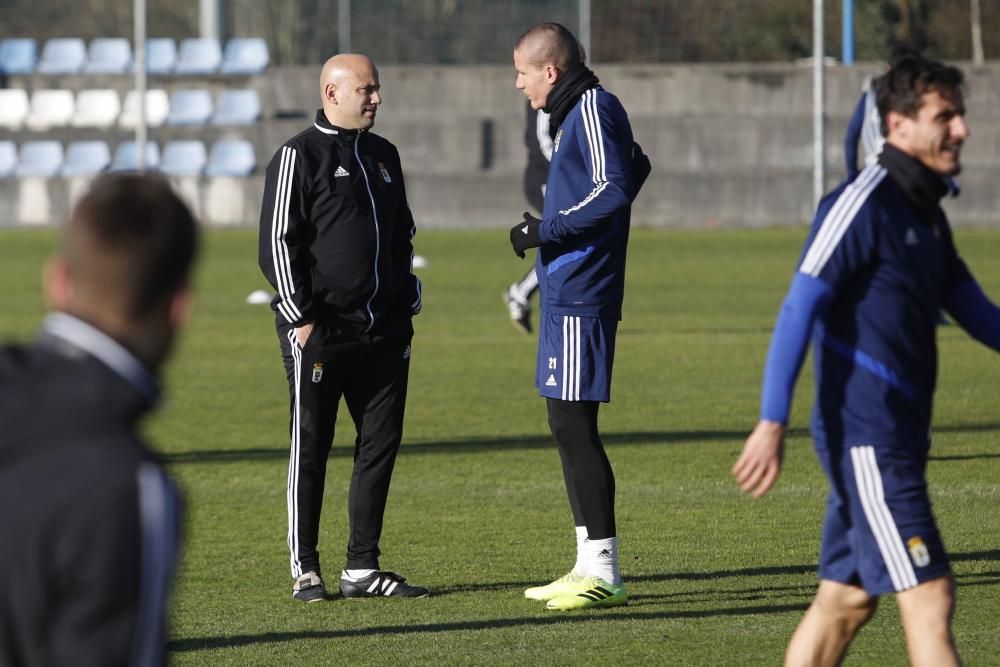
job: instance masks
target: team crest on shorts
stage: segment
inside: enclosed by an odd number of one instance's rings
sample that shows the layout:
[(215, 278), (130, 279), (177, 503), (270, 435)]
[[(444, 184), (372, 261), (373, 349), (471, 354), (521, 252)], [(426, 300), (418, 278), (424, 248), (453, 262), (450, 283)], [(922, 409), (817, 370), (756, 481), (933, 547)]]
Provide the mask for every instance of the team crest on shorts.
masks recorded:
[(556, 138), (555, 136), (554, 143), (553, 152), (558, 152), (559, 148), (560, 142), (563, 132), (562, 128), (560, 128), (557, 133)]
[(323, 374), (323, 364), (319, 362), (313, 364), (313, 367), (311, 380), (313, 383), (317, 383), (321, 382)]
[(387, 183), (391, 183), (391, 179), (390, 175), (388, 171), (382, 162), (378, 162), (378, 167), (383, 179)]
[(912, 560), (915, 566), (920, 567), (924, 567), (930, 564), (931, 560), (929, 552), (921, 537), (917, 536), (910, 538), (907, 542), (907, 546)]

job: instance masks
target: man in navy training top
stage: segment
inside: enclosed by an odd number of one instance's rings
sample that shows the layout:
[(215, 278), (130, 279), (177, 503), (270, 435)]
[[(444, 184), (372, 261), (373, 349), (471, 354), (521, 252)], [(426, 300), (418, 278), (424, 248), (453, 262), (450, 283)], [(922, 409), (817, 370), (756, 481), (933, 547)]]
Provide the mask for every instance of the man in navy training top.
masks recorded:
[(960, 172), (959, 152), (969, 133), (964, 118), (963, 75), (957, 68), (913, 56), (902, 58), (874, 83), (886, 141), (878, 161), (822, 199), (797, 270), (778, 318), (765, 369), (760, 419), (732, 470), (741, 488), (759, 498), (773, 486), (780, 472), (786, 427), (794, 384), (812, 333), (817, 391), (811, 426), (817, 455), (831, 483), (822, 537), (818, 592), (790, 641), (784, 661), (790, 665), (838, 665), (856, 632), (874, 615), (879, 595), (895, 592), (912, 665), (957, 665), (959, 661), (950, 627), (954, 608), (954, 579), (931, 509), (925, 479), (937, 355), (935, 334), (938, 311), (943, 307), (968, 333), (994, 350), (1000, 350), (1000, 311), (984, 294), (957, 253), (940, 201), (948, 190), (944, 178)]
[(621, 313), (631, 205), (651, 166), (634, 140), (627, 115), (617, 98), (603, 89), (592, 71), (585, 66), (578, 41), (563, 25), (542, 22), (522, 35), (515, 48), (516, 87), (524, 93), (533, 108), (549, 112), (553, 148), (541, 221), (525, 212), (523, 221), (509, 231), (514, 251), (524, 259), (526, 249), (537, 247), (536, 269), (541, 287), (541, 311), (536, 380), (541, 395), (546, 398), (549, 424), (560, 454), (577, 536), (577, 562), (570, 572), (550, 584), (525, 590), (525, 597), (547, 602), (546, 609), (565, 610), (620, 605), (628, 600), (618, 567), (618, 545), (614, 511), (614, 476), (597, 429), (598, 403), (609, 401), (615, 336)]

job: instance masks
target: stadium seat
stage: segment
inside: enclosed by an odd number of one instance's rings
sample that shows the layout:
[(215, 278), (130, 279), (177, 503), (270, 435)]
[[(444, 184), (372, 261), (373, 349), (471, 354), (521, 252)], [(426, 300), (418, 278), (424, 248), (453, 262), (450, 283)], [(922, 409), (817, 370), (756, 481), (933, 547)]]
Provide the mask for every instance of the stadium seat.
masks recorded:
[(130, 71), (132, 59), (130, 42), (124, 38), (95, 38), (90, 43), (84, 72), (90, 74), (121, 74)]
[(10, 38), (0, 41), (0, 72), (9, 75), (21, 75), (30, 74), (34, 71), (37, 61), (37, 48), (35, 40), (31, 38)]
[(178, 89), (172, 94), (169, 105), (169, 112), (165, 121), (167, 125), (203, 125), (209, 123), (213, 110), (213, 106), (210, 92), (206, 89)]
[[(162, 89), (148, 89), (145, 95), (145, 115), (147, 127), (158, 127), (163, 125), (169, 112), (169, 101), (166, 91)], [(119, 126), (128, 129), (135, 128), (139, 118), (139, 92), (131, 89), (126, 95), (121, 113), (119, 117)]]
[(175, 41), (171, 38), (151, 38), (146, 41), (146, 70), (148, 74), (160, 75), (173, 73), (176, 67), (177, 59), (177, 49)]
[(93, 175), (104, 171), (109, 167), (111, 160), (110, 151), (106, 142), (101, 140), (72, 141), (67, 148), (61, 172), (64, 177), (84, 176)]
[[(113, 172), (134, 171), (138, 170), (138, 144), (134, 141), (126, 141), (119, 144), (115, 151), (109, 170)], [(160, 155), (159, 146), (154, 142), (146, 142), (144, 169), (149, 170), (159, 169)]]
[(44, 74), (76, 74), (82, 71), (86, 62), (86, 48), (83, 40), (79, 38), (54, 38), (45, 42), (40, 59), (37, 65), (37, 72)]
[(211, 118), (211, 124), (216, 125), (252, 125), (260, 119), (261, 111), (260, 99), (256, 91), (252, 89), (223, 90), (218, 97), (215, 112)]
[(13, 141), (0, 141), (0, 178), (6, 178), (14, 174), (18, 161), (17, 148)]
[(165, 144), (160, 165), (160, 170), (167, 174), (175, 176), (200, 176), (204, 170), (207, 157), (204, 143), (199, 140), (173, 140)]
[(207, 176), (213, 176), (246, 177), (252, 174), (256, 166), (255, 152), (253, 144), (247, 140), (218, 140), (212, 146), (205, 172)]
[(232, 38), (226, 44), (222, 61), (221, 70), (222, 74), (243, 75), (250, 75), (262, 73), (267, 69), (269, 62), (269, 54), (266, 41), (261, 38)]
[(26, 121), (27, 126), (32, 130), (43, 131), (53, 127), (64, 127), (70, 125), (75, 112), (74, 94), (69, 90), (49, 89), (41, 89), (34, 92), (31, 97), (29, 111)]
[(188, 38), (181, 41), (179, 54), (175, 72), (179, 75), (204, 75), (216, 73), (219, 69), (222, 59), (221, 48), (217, 39), (211, 38)]
[(57, 175), (62, 165), (63, 159), (63, 150), (60, 142), (52, 140), (44, 140), (40, 141), (29, 141), (22, 144), (20, 151), (18, 165), (15, 174), (20, 177), (52, 177)]
[(26, 120), (29, 112), (29, 99), (26, 90), (14, 88), (16, 89), (0, 89), (0, 126), (12, 130), (19, 130)]
[(88, 127), (109, 128), (115, 124), (121, 111), (121, 103), (117, 92), (112, 89), (86, 89), (79, 92), (76, 99), (76, 112), (72, 121), (73, 127)]

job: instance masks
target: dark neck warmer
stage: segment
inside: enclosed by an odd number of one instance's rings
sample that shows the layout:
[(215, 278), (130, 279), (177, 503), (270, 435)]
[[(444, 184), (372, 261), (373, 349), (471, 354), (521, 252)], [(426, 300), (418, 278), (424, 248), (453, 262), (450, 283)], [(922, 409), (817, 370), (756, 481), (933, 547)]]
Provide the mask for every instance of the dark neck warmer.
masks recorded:
[(574, 66), (567, 70), (549, 93), (544, 111), (549, 114), (549, 135), (554, 138), (565, 117), (577, 102), (583, 93), (599, 84), (599, 79), (587, 66), (581, 63)]
[(948, 184), (942, 176), (926, 167), (923, 163), (887, 142), (878, 158), (879, 164), (886, 168), (890, 177), (903, 191), (907, 197), (925, 214), (931, 214), (939, 209), (941, 199), (948, 191)]

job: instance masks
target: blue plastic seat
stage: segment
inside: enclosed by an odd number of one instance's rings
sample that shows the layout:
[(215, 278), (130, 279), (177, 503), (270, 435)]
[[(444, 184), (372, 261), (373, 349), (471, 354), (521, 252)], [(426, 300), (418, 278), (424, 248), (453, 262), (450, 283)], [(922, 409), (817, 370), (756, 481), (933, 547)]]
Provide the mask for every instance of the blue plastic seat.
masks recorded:
[(256, 158), (253, 144), (247, 140), (224, 140), (217, 140), (212, 146), (205, 172), (207, 176), (247, 177), (251, 175), (256, 167)]
[(20, 75), (31, 74), (35, 69), (37, 62), (37, 48), (36, 41), (31, 38), (10, 38), (0, 41), (0, 71), (9, 75)]
[[(126, 141), (119, 144), (115, 151), (109, 170), (113, 172), (138, 171), (138, 161), (139, 153), (137, 141)], [(147, 142), (145, 148), (144, 163), (143, 167), (147, 170), (155, 170), (159, 168), (160, 158), (159, 146), (154, 142)]]
[(218, 96), (215, 111), (211, 118), (211, 124), (216, 125), (252, 125), (260, 120), (261, 112), (261, 106), (259, 96), (255, 90), (251, 89), (223, 90)]
[(100, 140), (73, 141), (68, 145), (61, 172), (63, 176), (68, 177), (93, 175), (104, 171), (110, 166), (111, 156), (107, 142)]
[(146, 70), (148, 74), (161, 75), (174, 73), (177, 62), (177, 47), (175, 41), (171, 38), (151, 38), (146, 41)]
[(241, 75), (250, 75), (262, 73), (266, 70), (269, 64), (269, 53), (266, 41), (261, 38), (232, 38), (226, 44), (220, 71), (224, 74)]
[(206, 75), (218, 72), (222, 59), (221, 48), (217, 39), (211, 38), (189, 38), (182, 40), (175, 72), (180, 75)]
[(37, 65), (37, 72), (44, 74), (76, 74), (82, 71), (86, 62), (86, 48), (83, 40), (79, 38), (55, 38), (47, 40), (42, 51), (41, 57)]
[(199, 140), (175, 140), (165, 143), (159, 169), (167, 174), (177, 176), (200, 176), (204, 170), (207, 159), (205, 144)]
[(0, 178), (6, 178), (12, 176), (17, 168), (18, 160), (17, 147), (13, 141), (5, 140), (0, 142)]
[(84, 69), (85, 73), (94, 74), (120, 74), (130, 71), (132, 60), (132, 51), (129, 41), (124, 38), (95, 38), (90, 43), (88, 51), (87, 62)]
[(203, 125), (208, 123), (214, 110), (210, 92), (206, 89), (180, 89), (174, 91), (170, 99), (168, 114), (165, 121), (167, 125)]
[(53, 177), (57, 175), (63, 163), (63, 149), (60, 142), (52, 140), (42, 140), (38, 141), (29, 141), (22, 144), (17, 168), (15, 174), (20, 177)]

